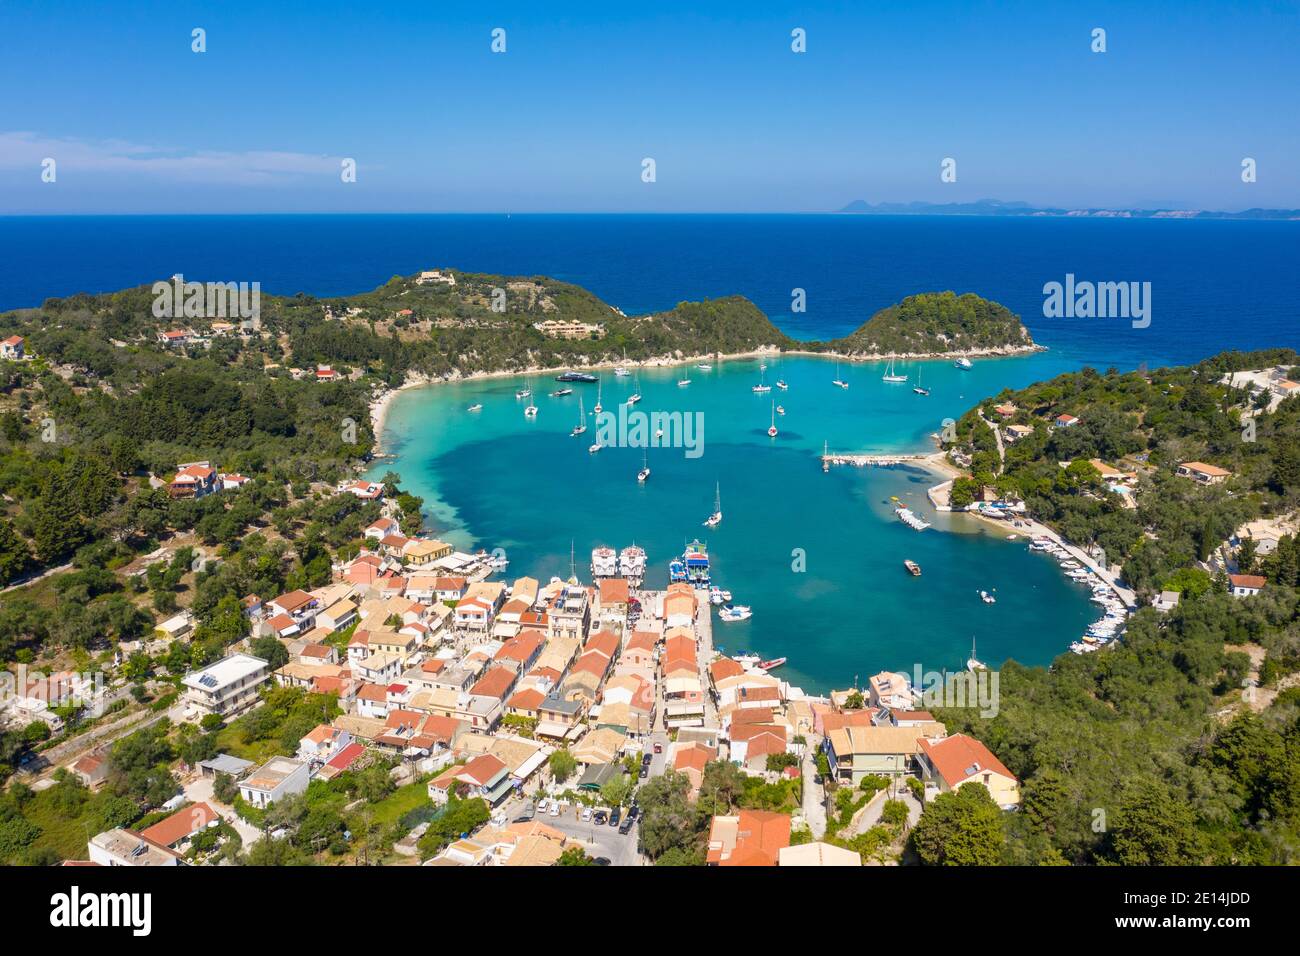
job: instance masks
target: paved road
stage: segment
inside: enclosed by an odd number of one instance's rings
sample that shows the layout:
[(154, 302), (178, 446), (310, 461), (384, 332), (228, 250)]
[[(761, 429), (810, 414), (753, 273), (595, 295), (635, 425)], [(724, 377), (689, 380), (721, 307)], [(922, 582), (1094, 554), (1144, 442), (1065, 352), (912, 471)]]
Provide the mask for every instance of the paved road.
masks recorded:
[(827, 822), (824, 792), (824, 787), (815, 782), (817, 770), (814, 758), (818, 748), (810, 737), (802, 764), (803, 786), (802, 807), (803, 813), (814, 838), (819, 840), (824, 836)]

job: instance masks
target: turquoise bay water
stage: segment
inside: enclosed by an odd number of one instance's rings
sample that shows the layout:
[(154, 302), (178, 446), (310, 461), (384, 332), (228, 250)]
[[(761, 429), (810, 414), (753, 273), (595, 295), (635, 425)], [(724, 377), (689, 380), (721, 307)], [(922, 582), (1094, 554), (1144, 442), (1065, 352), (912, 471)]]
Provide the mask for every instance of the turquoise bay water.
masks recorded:
[[(733, 360), (705, 372), (690, 366), (691, 386), (678, 387), (682, 367), (640, 371), (641, 411), (700, 412), (703, 417), (703, 451), (693, 460), (680, 448), (649, 448), (650, 480), (640, 486), (641, 448), (607, 448), (593, 456), (595, 385), (576, 384), (570, 397), (548, 397), (559, 385), (548, 375), (533, 380), (538, 417), (529, 421), (514, 394), (522, 378), (487, 379), (404, 391), (392, 403), (381, 443), (390, 454), (370, 472), (398, 471), (409, 489), (425, 498), (430, 524), (461, 547), (504, 548), (511, 560), (506, 577), (568, 575), (571, 541), (581, 578), (588, 580), (591, 548), (639, 543), (649, 554), (648, 586), (663, 587), (669, 562), (696, 535), (709, 544), (715, 580), (755, 611), (747, 623), (715, 623), (715, 642), (727, 650), (790, 658), (781, 676), (807, 689), (822, 691), (888, 669), (961, 667), (975, 638), (981, 660), (1046, 664), (1096, 618), (1084, 589), (1067, 581), (1051, 560), (966, 517), (935, 514), (924, 491), (942, 479), (919, 469), (835, 467), (823, 474), (818, 457), (826, 441), (834, 452), (927, 451), (944, 417), (956, 417), (985, 395), (1041, 379), (1078, 366), (1049, 352), (1020, 358), (979, 360), (965, 373), (942, 361), (900, 364), (911, 377), (907, 384), (882, 383), (882, 364), (845, 364), (839, 369), (850, 389), (832, 387), (836, 364), (812, 357), (787, 357), (768, 364), (766, 382), (783, 378), (791, 388), (756, 396), (750, 388), (761, 379), (758, 360)], [(610, 412), (631, 392), (634, 380), (603, 372), (603, 406)], [(892, 514), (889, 496), (896, 495), (936, 526), (918, 534)], [(713, 506), (715, 482), (720, 483), (724, 523), (712, 532), (701, 526)], [(588, 413), (588, 433), (570, 438), (581, 396)], [(785, 407), (776, 440), (766, 436), (773, 401)], [(901, 565), (908, 557), (923, 566), (923, 576), (913, 579)], [(977, 596), (980, 589), (997, 590), (998, 604), (985, 606)], [(918, 369), (930, 397), (912, 393)], [(806, 571), (793, 570), (801, 548)]]

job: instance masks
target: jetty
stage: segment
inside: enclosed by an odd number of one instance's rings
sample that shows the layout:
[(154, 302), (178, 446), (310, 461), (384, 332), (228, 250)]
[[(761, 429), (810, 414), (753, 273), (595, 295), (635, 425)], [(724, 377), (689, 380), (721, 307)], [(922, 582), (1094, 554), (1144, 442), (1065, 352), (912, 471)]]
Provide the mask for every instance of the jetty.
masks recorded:
[(832, 465), (849, 465), (857, 467), (867, 467), (871, 466), (890, 467), (916, 462), (923, 462), (933, 457), (928, 453), (902, 454), (862, 454), (824, 453), (821, 457), (824, 472)]

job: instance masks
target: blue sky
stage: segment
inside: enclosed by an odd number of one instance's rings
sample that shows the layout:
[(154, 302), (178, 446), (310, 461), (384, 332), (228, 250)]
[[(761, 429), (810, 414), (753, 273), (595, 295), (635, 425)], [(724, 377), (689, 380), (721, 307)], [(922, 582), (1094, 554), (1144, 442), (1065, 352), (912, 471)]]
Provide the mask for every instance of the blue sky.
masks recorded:
[[(891, 3), (711, 4), (707, 14), (692, 3), (337, 3), (286, 4), (149, 2), (108, 4), (5, 1), (0, 12), (0, 213), (138, 212), (555, 211), (823, 211), (862, 197), (870, 201), (968, 201), (985, 197), (1064, 206), (1300, 207), (1300, 56), (1300, 6), (1296, 3)], [(1241, 183), (1242, 157), (1258, 161), (1258, 182)], [(940, 183), (940, 161), (957, 159), (957, 182)], [(193, 27), (207, 30), (207, 53), (190, 52)], [(1106, 29), (1107, 53), (1090, 51), (1092, 28)], [(507, 53), (491, 53), (491, 30), (506, 29)], [(344, 157), (357, 160), (357, 182), (339, 181)], [(792, 53), (790, 32), (807, 30), (807, 53)], [(57, 161), (57, 182), (41, 183), (41, 160)], [(656, 159), (656, 183), (640, 181), (644, 157)]]

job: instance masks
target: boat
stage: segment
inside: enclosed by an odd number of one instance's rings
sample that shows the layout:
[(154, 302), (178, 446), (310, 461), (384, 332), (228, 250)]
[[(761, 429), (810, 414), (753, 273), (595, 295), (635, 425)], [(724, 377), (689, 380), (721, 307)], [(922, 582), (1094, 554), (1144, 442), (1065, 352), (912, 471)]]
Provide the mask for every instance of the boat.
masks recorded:
[(774, 438), (778, 436), (778, 431), (775, 425), (775, 404), (773, 402), (771, 418), (771, 423), (767, 433), (770, 438)]
[(722, 514), (720, 504), (720, 483), (715, 486), (715, 510), (706, 520), (703, 524), (707, 527), (714, 528), (720, 525), (722, 521)]
[(595, 415), (599, 415), (602, 413), (603, 409), (601, 398), (601, 387), (602, 383), (598, 379), (598, 394), (596, 403), (593, 410)]
[(525, 409), (524, 413), (527, 418), (536, 418), (538, 411), (538, 407), (530, 403)]
[(709, 593), (710, 602), (715, 605), (723, 605), (731, 602), (732, 598), (732, 594), (729, 590), (723, 589), (717, 586), (710, 586)]
[(588, 452), (592, 454), (599, 452), (604, 446), (598, 441), (589, 446)]
[(684, 562), (680, 559), (673, 559), (669, 564), (669, 577), (670, 583), (685, 582), (687, 579), (686, 571)]
[(467, 411), (472, 412), (476, 412), (481, 411), (483, 407), (481, 403), (475, 403), (468, 407)]
[(619, 565), (620, 575), (635, 587), (640, 585), (644, 578), (646, 563), (646, 553), (643, 548), (633, 544), (622, 549), (619, 556)]
[(736, 662), (747, 668), (752, 668), (757, 667), (762, 660), (760, 656), (752, 652), (742, 652), (730, 658)]
[(905, 559), (903, 563), (907, 571), (914, 576), (921, 576), (922, 571), (919, 565), (915, 562), (909, 559)]
[(689, 376), (689, 370), (687, 369), (686, 373), (684, 378), (678, 380), (676, 384), (680, 387), (690, 386), (691, 380)]
[(509, 560), (503, 552), (499, 554), (495, 554), (487, 558), (487, 563), (491, 568), (499, 570), (506, 568), (509, 564)]
[(525, 386), (517, 390), (515, 394), (516, 399), (528, 398), (531, 394), (531, 387), (525, 385)]
[(713, 367), (712, 364), (704, 363), (697, 364), (697, 368), (703, 371), (711, 371)]
[(983, 662), (979, 661), (976, 655), (976, 650), (975, 639), (972, 637), (972, 652), (966, 663), (966, 669), (971, 672), (987, 670), (987, 666)]
[(707, 587), (710, 583), (710, 563), (706, 546), (697, 539), (689, 544), (681, 557), (686, 569), (686, 581), (698, 587)]
[(996, 603), (996, 598), (987, 591), (982, 590), (978, 592), (983, 603), (990, 604)]
[(591, 569), (593, 578), (613, 578), (619, 576), (619, 567), (618, 556), (612, 547), (600, 546), (591, 551)]
[(633, 392), (627, 399), (625, 404), (629, 407), (641, 401), (642, 397), (639, 391), (639, 382), (634, 378)]
[(913, 392), (919, 395), (926, 396), (930, 396), (930, 390), (922, 386), (920, 382), (921, 376), (921, 369), (918, 364), (917, 382), (913, 387)]
[(573, 393), (573, 389), (567, 387), (552, 391), (549, 397), (563, 397)]
[(650, 470), (647, 463), (645, 451), (643, 449), (643, 468), (637, 473), (637, 481), (640, 483), (645, 483), (650, 475)]
[(789, 386), (783, 379), (779, 379), (776, 383), (777, 388), (783, 391), (788, 390)]
[(968, 358), (962, 357), (953, 362), (955, 367), (961, 370), (968, 370), (972, 368), (972, 364)]
[(833, 381), (832, 384), (838, 387), (846, 389), (849, 387), (849, 383), (840, 378), (840, 366), (837, 361), (836, 372), (836, 377)]
[(763, 378), (763, 372), (766, 366), (762, 366), (760, 370), (760, 383), (752, 387), (752, 391), (756, 394), (765, 394), (771, 391), (771, 387), (766, 385)]
[(895, 372), (895, 359), (891, 355), (886, 372), (882, 377), (882, 381), (889, 383), (902, 383), (907, 381), (908, 376), (904, 374), (900, 375)]
[(598, 377), (592, 374), (573, 371), (567, 371), (556, 376), (555, 380), (559, 382), (590, 383), (598, 382)]
[(626, 366), (626, 351), (624, 348), (623, 355), (623, 363), (615, 367), (614, 372), (617, 377), (624, 377), (630, 374)]
[(722, 607), (719, 611), (719, 619), (725, 622), (734, 622), (748, 620), (752, 615), (751, 607), (728, 604)]
[(781, 666), (787, 662), (788, 657), (780, 657), (773, 659), (760, 661), (757, 666), (764, 671), (768, 671)]
[(784, 416), (785, 410), (782, 405), (777, 405), (775, 408), (776, 413), (779, 415)]
[(767, 365), (764, 363), (760, 363), (760, 372), (765, 372)]
[(932, 526), (930, 523), (926, 522), (905, 506), (895, 497), (891, 498), (895, 503), (895, 513), (898, 518), (910, 527), (917, 531), (922, 531)]

